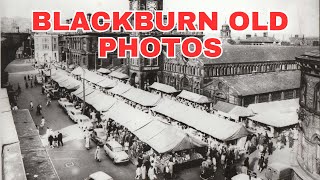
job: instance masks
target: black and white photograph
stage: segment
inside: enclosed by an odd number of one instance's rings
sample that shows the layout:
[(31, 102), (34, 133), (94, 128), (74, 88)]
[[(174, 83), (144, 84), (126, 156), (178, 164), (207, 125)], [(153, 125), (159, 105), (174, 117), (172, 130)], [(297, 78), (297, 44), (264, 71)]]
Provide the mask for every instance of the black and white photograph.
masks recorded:
[(1, 41), (0, 134), (0, 180), (320, 180), (320, 85), (319, 0), (122, 0), (0, 0)]

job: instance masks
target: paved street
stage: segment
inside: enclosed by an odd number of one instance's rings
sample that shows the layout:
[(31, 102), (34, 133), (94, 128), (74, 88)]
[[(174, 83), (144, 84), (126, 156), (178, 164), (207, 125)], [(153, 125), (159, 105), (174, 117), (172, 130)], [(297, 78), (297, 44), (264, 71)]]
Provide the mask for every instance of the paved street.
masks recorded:
[[(105, 172), (119, 180), (123, 180), (134, 179), (135, 173), (135, 166), (131, 163), (116, 165), (115, 166), (107, 156), (102, 156), (102, 162), (99, 163), (94, 160), (94, 156), (95, 148), (91, 148), (90, 150), (86, 150), (84, 146), (84, 140), (82, 135), (79, 135), (79, 128), (77, 131), (77, 126), (69, 118), (59, 105), (57, 101), (53, 100), (50, 106), (46, 107), (46, 99), (45, 95), (41, 95), (41, 86), (25, 89), (23, 76), (28, 74), (33, 75), (38, 72), (32, 69), (30, 64), (26, 61), (22, 60), (23, 61), (15, 61), (8, 66), (9, 72), (14, 72), (9, 75), (10, 82), (16, 89), (18, 82), (22, 89), (22, 93), (18, 100), (18, 105), (19, 109), (29, 109), (29, 102), (32, 101), (35, 107), (40, 103), (43, 107), (43, 115), (47, 121), (44, 128), (40, 130), (40, 135), (43, 136), (43, 143), (46, 144), (45, 129), (48, 127), (55, 131), (61, 131), (64, 135), (65, 146), (52, 149), (48, 148), (49, 154), (61, 180), (77, 180), (86, 178), (90, 174), (100, 170)], [(180, 172), (178, 179), (191, 180), (199, 179), (199, 168), (195, 167)], [(39, 125), (42, 116), (36, 115), (35, 109), (30, 112), (36, 125)], [(15, 69), (21, 66), (20, 71), (10, 69)], [(222, 179), (218, 175), (215, 179)], [(93, 147), (95, 143), (91, 143), (91, 147)], [(29, 70), (27, 71), (21, 71), (23, 70)]]
[[(41, 90), (40, 86), (33, 88), (25, 89), (23, 76), (26, 74), (34, 74), (36, 71), (27, 71), (24, 73), (16, 72), (9, 75), (11, 85), (12, 83), (16, 89), (18, 82), (22, 88), (22, 93), (18, 101), (18, 105), (20, 109), (29, 109), (29, 103), (32, 99), (35, 107), (40, 103), (43, 107), (43, 114), (46, 120), (46, 124), (44, 128), (48, 127), (56, 131), (61, 130), (61, 132), (67, 131), (69, 136), (75, 137), (73, 140), (67, 137), (63, 137), (68, 140), (63, 147), (52, 149), (48, 148), (49, 154), (61, 180), (77, 180), (86, 178), (90, 174), (100, 170), (109, 174), (117, 179), (122, 180), (133, 179), (135, 174), (135, 167), (130, 163), (116, 166), (109, 160), (107, 156), (102, 156), (102, 161), (100, 164), (94, 160), (94, 155), (95, 147), (88, 151), (84, 147), (84, 141), (83, 136), (72, 134), (72, 132), (78, 132), (73, 130), (75, 125), (63, 111), (59, 106), (58, 101), (52, 101), (52, 103), (49, 107), (45, 107), (46, 101), (45, 95), (41, 95)], [(40, 123), (41, 116), (37, 116), (35, 110), (31, 114), (36, 125)], [(18, 61), (19, 65), (11, 64), (9, 68), (16, 68), (16, 66), (22, 67)], [(40, 135), (45, 135), (45, 130), (40, 130)], [(28, 70), (31, 70), (30, 65), (29, 66)], [(92, 142), (92, 148), (94, 145)]]
[[(11, 71), (9, 78), (15, 89), (19, 83), (23, 90), (21, 95), (18, 100), (18, 107), (21, 109), (29, 109), (29, 103), (32, 99), (35, 107), (40, 103), (43, 107), (43, 115), (46, 120), (46, 124), (44, 128), (39, 130), (44, 144), (47, 145), (47, 139), (45, 135), (45, 129), (48, 127), (55, 131), (61, 131), (64, 135), (64, 141), (65, 145), (63, 147), (51, 149), (47, 148), (50, 156), (60, 179), (75, 180), (86, 178), (88, 175), (97, 171), (103, 171), (120, 180), (134, 179), (135, 173), (135, 166), (131, 163), (116, 165), (115, 166), (107, 156), (102, 156), (102, 162), (96, 162), (94, 159), (95, 145), (91, 142), (91, 150), (86, 150), (84, 146), (84, 139), (81, 131), (74, 122), (70, 120), (66, 113), (62, 109), (56, 100), (53, 100), (51, 105), (47, 107), (45, 95), (41, 95), (41, 86), (25, 89), (23, 76), (27, 74), (32, 75), (38, 72), (33, 70), (28, 62), (29, 61), (16, 61), (8, 66), (9, 71), (17, 66), (27, 68), (20, 68), (30, 70), (22, 72), (16, 71)], [(285, 148), (282, 150), (276, 150), (273, 155), (269, 157), (269, 162), (278, 161), (280, 160), (285, 163), (290, 163), (293, 149)], [(199, 167), (186, 169), (178, 174), (178, 179), (191, 180), (195, 180), (199, 179)], [(256, 170), (258, 152), (256, 151), (249, 156), (251, 169)], [(34, 109), (31, 114), (36, 125), (39, 125), (42, 116), (36, 114)], [(219, 180), (224, 178), (221, 168), (218, 168), (214, 179)], [(262, 173), (258, 173), (259, 177), (264, 177), (265, 170)]]

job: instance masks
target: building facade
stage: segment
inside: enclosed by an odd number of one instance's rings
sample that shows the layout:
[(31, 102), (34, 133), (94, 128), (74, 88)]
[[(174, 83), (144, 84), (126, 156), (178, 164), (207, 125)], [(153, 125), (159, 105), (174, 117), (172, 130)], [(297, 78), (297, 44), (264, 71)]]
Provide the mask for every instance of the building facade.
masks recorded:
[[(157, 58), (151, 59), (145, 58), (140, 54), (139, 58), (128, 58), (127, 65), (129, 70), (130, 82), (131, 85), (144, 89), (148, 86), (152, 85), (154, 81), (155, 82), (163, 82), (164, 77), (162, 72), (164, 71), (165, 61), (165, 55), (166, 53), (164, 49), (161, 54)], [(178, 32), (174, 29), (173, 31), (165, 33), (155, 30), (151, 32), (139, 33), (133, 33), (132, 36), (140, 37), (140, 39), (151, 36), (155, 37), (160, 39), (162, 36), (169, 37), (181, 37), (182, 39), (186, 37), (193, 36), (201, 38), (201, 40), (204, 35), (200, 32)], [(129, 4), (130, 10), (135, 11), (137, 10), (142, 11), (148, 10), (150, 11), (163, 10), (163, 0), (129, 0)]]
[(301, 67), (302, 76), (301, 74), (301, 86), (300, 101), (299, 120), (301, 121), (299, 143), (297, 157), (298, 162), (301, 168), (308, 172), (310, 176), (316, 179), (320, 179), (320, 55), (319, 50), (303, 54), (302, 56), (296, 57)]
[(58, 35), (56, 34), (39, 33), (34, 35), (34, 54), (36, 61), (40, 63), (51, 62), (60, 62), (59, 58), (58, 39)]

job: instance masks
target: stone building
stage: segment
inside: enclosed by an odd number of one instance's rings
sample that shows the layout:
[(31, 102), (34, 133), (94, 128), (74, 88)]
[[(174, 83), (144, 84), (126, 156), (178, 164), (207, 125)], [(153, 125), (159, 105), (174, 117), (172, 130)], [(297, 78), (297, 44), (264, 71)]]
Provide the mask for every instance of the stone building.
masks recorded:
[[(221, 57), (217, 59), (210, 59), (203, 57), (187, 60), (181, 56), (181, 52), (177, 51), (177, 57), (174, 59), (166, 59), (164, 56), (164, 65), (162, 82), (172, 86), (179, 90), (186, 90), (205, 95), (213, 99), (222, 100), (221, 94), (227, 95), (231, 92), (216, 91), (219, 89), (219, 83), (214, 83), (223, 80), (223, 85), (229, 84), (225, 80), (231, 81), (233, 79), (241, 81), (249, 77), (253, 80), (257, 77), (261, 77), (260, 79), (276, 77), (276, 75), (268, 74), (271, 73), (276, 74), (280, 72), (293, 71), (299, 69), (294, 57), (298, 56), (311, 49), (316, 49), (309, 47), (295, 47), (273, 46), (260, 46), (238, 45), (229, 45), (227, 46), (223, 46), (223, 53)], [(266, 93), (276, 93), (273, 99), (285, 98), (281, 94), (288, 90), (288, 97), (296, 97), (293, 91), (297, 91), (299, 87), (295, 84), (300, 82), (293, 80), (290, 74), (282, 73), (284, 78), (278, 81), (285, 81), (291, 79), (293, 83), (287, 87), (283, 87), (282, 89), (273, 89), (272, 92), (260, 91), (262, 92), (256, 91), (256, 94), (250, 94), (251, 103), (262, 102), (261, 100), (257, 99), (259, 94), (265, 94), (262, 96), (267, 96)], [(247, 105), (248, 103), (227, 96), (224, 101), (239, 105)], [(268, 85), (268, 82), (264, 81), (252, 83), (250, 88), (257, 88), (261, 84)], [(249, 79), (242, 82), (242, 86), (249, 86)], [(291, 73), (299, 79), (299, 73)], [(229, 83), (232, 90), (233, 83)], [(255, 91), (252, 89), (248, 89), (247, 91), (251, 91)]]
[(240, 40), (239, 44), (244, 45), (273, 45), (279, 42), (273, 37), (269, 37), (268, 34), (268, 32), (264, 32), (263, 35), (264, 36), (257, 36), (257, 34), (256, 34), (253, 36), (252, 36), (249, 34), (246, 35), (246, 39), (244, 39)]
[[(75, 66), (80, 66), (84, 67), (88, 69), (111, 68), (115, 66), (119, 66), (124, 65), (125, 59), (121, 59), (117, 58), (117, 51), (108, 54), (108, 58), (100, 59), (98, 57), (98, 37), (129, 37), (129, 34), (124, 32), (113, 32), (109, 31), (103, 32), (83, 32), (79, 31), (75, 33), (69, 33), (65, 35), (67, 49), (66, 52), (66, 60), (68, 64), (72, 64)], [(68, 19), (65, 23), (70, 24), (72, 21), (72, 19)], [(90, 19), (91, 14), (88, 13), (86, 18)]]
[(301, 84), (300, 103), (299, 118), (301, 122), (300, 125), (301, 125), (297, 157), (298, 162), (301, 168), (306, 171), (309, 175), (315, 179), (320, 179), (320, 55), (319, 50), (306, 53), (305, 54), (296, 58), (301, 68)]
[(36, 61), (40, 62), (38, 63), (53, 62), (57, 62), (59, 61), (58, 42), (58, 35), (56, 34), (40, 33), (38, 33), (34, 35), (34, 54)]

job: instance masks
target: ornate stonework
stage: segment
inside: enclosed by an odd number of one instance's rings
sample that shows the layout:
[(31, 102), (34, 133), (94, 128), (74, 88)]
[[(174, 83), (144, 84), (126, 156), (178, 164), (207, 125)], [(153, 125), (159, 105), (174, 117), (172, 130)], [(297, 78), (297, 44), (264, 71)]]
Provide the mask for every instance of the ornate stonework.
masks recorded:
[(301, 84), (300, 105), (300, 109), (298, 112), (300, 122), (300, 130), (299, 147), (297, 157), (299, 163), (301, 167), (309, 173), (313, 177), (320, 179), (320, 165), (319, 161), (320, 157), (320, 102), (320, 60), (319, 51), (313, 51), (297, 58), (299, 64), (301, 68)]

